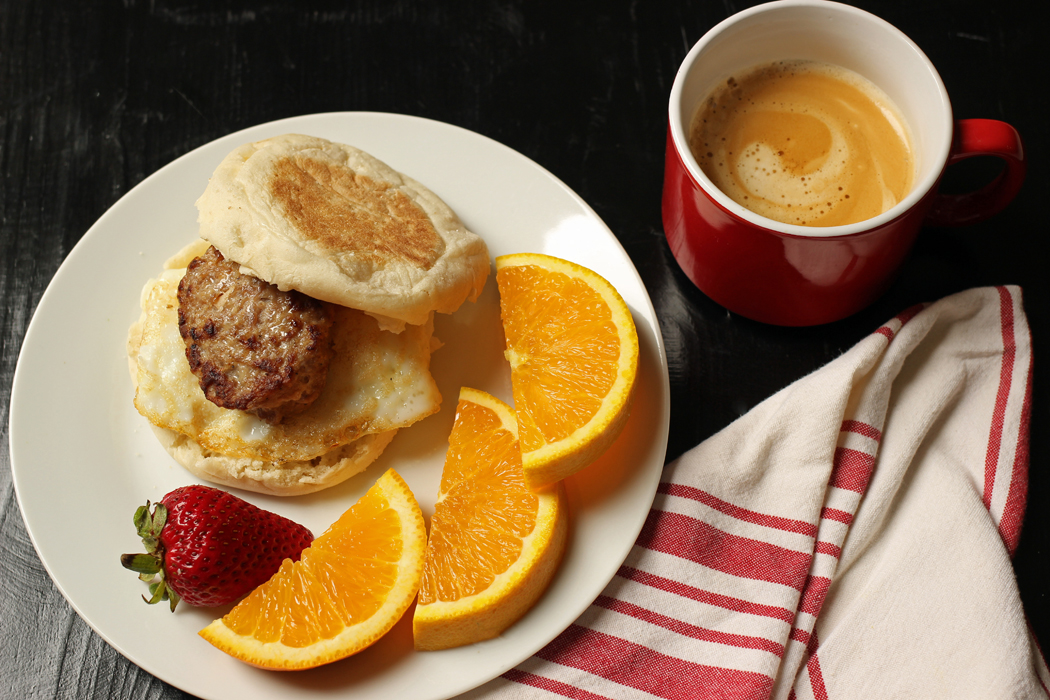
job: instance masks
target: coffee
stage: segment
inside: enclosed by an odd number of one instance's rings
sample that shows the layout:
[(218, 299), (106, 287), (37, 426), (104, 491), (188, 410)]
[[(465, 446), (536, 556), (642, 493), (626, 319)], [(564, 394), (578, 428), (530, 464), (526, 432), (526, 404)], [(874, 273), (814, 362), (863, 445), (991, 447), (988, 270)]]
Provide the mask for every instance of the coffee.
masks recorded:
[(783, 61), (759, 67), (729, 79), (708, 96), (697, 111), (690, 129), (690, 148), (701, 169), (722, 192), (756, 214), (784, 223), (811, 226), (833, 226), (854, 223), (871, 218), (895, 206), (911, 189), (915, 173), (915, 161), (906, 124), (891, 101), (876, 86), (852, 71), (833, 65), (809, 61)]

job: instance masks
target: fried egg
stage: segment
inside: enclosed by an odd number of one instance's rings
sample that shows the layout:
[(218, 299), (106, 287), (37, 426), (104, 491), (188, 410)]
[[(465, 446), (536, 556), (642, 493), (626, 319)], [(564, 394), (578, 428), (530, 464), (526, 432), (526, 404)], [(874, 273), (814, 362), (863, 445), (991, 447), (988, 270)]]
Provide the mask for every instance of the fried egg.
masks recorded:
[[(360, 311), (338, 306), (332, 331), (333, 351), (328, 377), (320, 396), (304, 411), (274, 426), (247, 412), (221, 408), (207, 400), (187, 362), (184, 343), (179, 333), (177, 289), (186, 267), (168, 269), (145, 285), (141, 298), (142, 316), (129, 333), (129, 356), (136, 385), (135, 408), (155, 426), (182, 436), (199, 446), (200, 452), (238, 459), (277, 463), (311, 461), (364, 437), (389, 432), (410, 425), (439, 410), (441, 396), (429, 369), (430, 353), (434, 345), (432, 317), (424, 325), (408, 326), (399, 334), (381, 330), (376, 320)], [(184, 265), (188, 261), (184, 255), (172, 258)]]

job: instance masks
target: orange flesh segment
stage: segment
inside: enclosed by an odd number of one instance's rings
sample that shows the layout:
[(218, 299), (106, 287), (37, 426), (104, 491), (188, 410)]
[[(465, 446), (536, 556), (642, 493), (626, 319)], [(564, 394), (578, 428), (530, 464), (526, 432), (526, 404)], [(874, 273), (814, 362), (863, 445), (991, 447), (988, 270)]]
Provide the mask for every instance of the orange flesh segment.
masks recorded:
[(419, 600), (422, 605), (438, 600), (454, 601), (487, 589), (497, 574), (507, 570), (520, 555), (522, 540), (535, 526), (537, 498), (525, 489), (521, 470), (520, 455), (514, 435), (502, 427), (501, 421), (491, 410), (473, 403), (460, 402), (442, 477), (440, 500), (431, 521), (430, 558), (425, 565)]
[(288, 559), (270, 580), (259, 587), (227, 616), (226, 625), (239, 634), (254, 637), (262, 642), (280, 641), (286, 646), (305, 647), (319, 639), (332, 638), (346, 626), (372, 616), (379, 609), (396, 576), (396, 563), (402, 557), (397, 518), (384, 499), (378, 498), (355, 506), (303, 552), (298, 567)]
[(590, 286), (567, 275), (529, 266), (517, 266), (500, 270), (501, 313), (508, 344), (520, 360), (513, 388), (523, 452), (532, 452), (545, 444), (562, 440), (593, 417), (616, 379), (620, 349), (619, 336), (608, 306)]

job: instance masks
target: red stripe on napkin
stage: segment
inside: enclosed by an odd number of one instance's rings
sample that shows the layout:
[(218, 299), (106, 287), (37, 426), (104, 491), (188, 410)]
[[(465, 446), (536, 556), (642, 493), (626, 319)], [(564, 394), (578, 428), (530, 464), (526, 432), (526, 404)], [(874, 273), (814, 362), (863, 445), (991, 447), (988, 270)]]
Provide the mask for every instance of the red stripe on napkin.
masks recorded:
[(998, 287), (1000, 301), (1001, 331), (1003, 348), (999, 385), (993, 412), (985, 461), (984, 496), (984, 506), (990, 510), (995, 479), (998, 468), (1004, 421), (1012, 381), (1014, 360), (1016, 351), (1014, 336), (1013, 303), (1009, 291), (1002, 287)]
[(821, 519), (833, 520), (848, 525), (852, 524), (853, 516), (851, 513), (837, 509), (825, 507), (822, 510), (820, 515)]
[(787, 549), (779, 546), (725, 532), (699, 520), (675, 513), (653, 510), (648, 517), (637, 542), (639, 546), (679, 557), (725, 573), (748, 579), (765, 581), (789, 586), (798, 590), (802, 589), (812, 558), (810, 554)]
[(841, 555), (841, 547), (829, 542), (821, 541), (817, 543), (816, 552), (828, 555), (839, 559)]
[(501, 675), (504, 679), (537, 688), (575, 700), (613, 700), (605, 696), (595, 694), (561, 682), (515, 669), (511, 669)]
[(839, 447), (835, 451), (833, 469), (830, 482), (831, 486), (863, 494), (866, 489), (874, 467), (875, 460), (873, 456), (852, 449)]
[(789, 623), (793, 621), (795, 613), (787, 608), (760, 604), (745, 600), (715, 593), (622, 565), (617, 575), (626, 579), (681, 596), (681, 597), (737, 612), (782, 620)]
[[(902, 327), (913, 318), (927, 306), (926, 304), (918, 304), (908, 309), (894, 317), (893, 321), (899, 322)], [(882, 326), (875, 331), (875, 333), (883, 335), (892, 341), (898, 331), (894, 331), (888, 324)]]
[(1001, 536), (1012, 558), (1018, 545), (1026, 505), (1029, 461), (1029, 432), (1032, 390), (1032, 358), (1030, 354), (1026, 386), (1022, 407), (1021, 424), (1016, 444), (1013, 468), (1007, 500), (999, 526)]
[(819, 644), (816, 633), (813, 633), (809, 641), (808, 651), (810, 655), (807, 665), (811, 689), (816, 700), (829, 700), (824, 681), (817, 653)]
[(816, 527), (812, 524), (804, 521), (765, 514), (743, 508), (727, 502), (697, 488), (680, 484), (661, 482), (658, 488), (658, 493), (691, 499), (702, 503), (722, 513), (746, 522), (794, 533), (816, 537)]
[(857, 420), (849, 419), (843, 421), (840, 430), (842, 432), (849, 432), (859, 434), (863, 436), (871, 438), (877, 442), (881, 441), (881, 431), (873, 426)]
[(895, 318), (900, 322), (902, 327), (922, 311), (930, 305), (927, 303), (921, 303), (913, 306), (898, 314)]
[(710, 642), (734, 647), (766, 651), (779, 657), (783, 655), (784, 647), (780, 644), (764, 638), (746, 635), (726, 633), (693, 625), (671, 617), (657, 613), (642, 607), (601, 594), (594, 602), (594, 605), (662, 627), (678, 634), (702, 641)]
[(799, 610), (815, 617), (818, 615), (831, 583), (830, 579), (825, 577), (811, 576), (807, 580), (802, 596)]
[(573, 624), (537, 654), (540, 658), (565, 666), (578, 669), (624, 686), (637, 689), (668, 700), (765, 700), (771, 692), (774, 679), (761, 674), (702, 665), (657, 652), (645, 646)]

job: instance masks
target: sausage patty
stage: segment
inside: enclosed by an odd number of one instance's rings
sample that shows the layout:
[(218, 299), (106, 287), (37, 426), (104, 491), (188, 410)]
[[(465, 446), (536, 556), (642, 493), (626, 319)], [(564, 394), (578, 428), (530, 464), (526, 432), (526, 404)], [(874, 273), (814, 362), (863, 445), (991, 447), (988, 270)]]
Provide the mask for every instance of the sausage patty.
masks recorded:
[(216, 248), (210, 247), (203, 255), (191, 261), (178, 289), (180, 333), (185, 343), (190, 369), (197, 378), (206, 397), (219, 407), (248, 411), (271, 423), (278, 423), (285, 417), (302, 411), (320, 394), (325, 382), (331, 355), (330, 332), (334, 315), (328, 305), (296, 291), (282, 292), (274, 285), (241, 272), (238, 264), (227, 260)]

